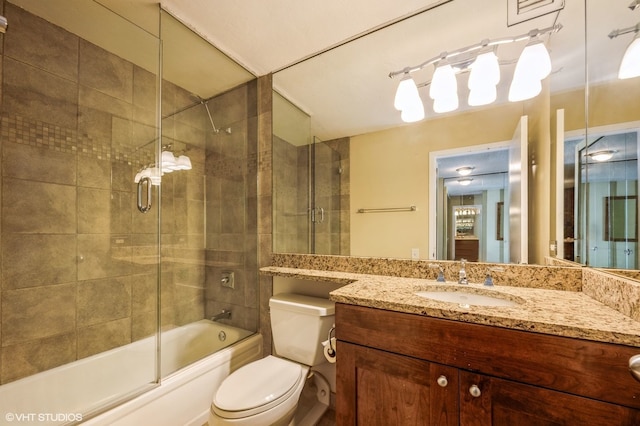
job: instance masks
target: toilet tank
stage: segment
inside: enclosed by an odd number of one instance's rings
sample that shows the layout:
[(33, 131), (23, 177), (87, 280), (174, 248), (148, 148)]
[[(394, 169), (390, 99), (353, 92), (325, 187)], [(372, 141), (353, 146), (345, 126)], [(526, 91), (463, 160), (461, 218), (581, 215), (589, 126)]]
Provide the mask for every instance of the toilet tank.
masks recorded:
[(335, 311), (335, 303), (327, 299), (297, 294), (283, 293), (272, 297), (269, 302), (273, 341), (275, 352), (278, 356), (310, 366), (314, 366), (326, 362), (323, 353), (322, 341), (327, 340), (328, 334), (334, 323)]

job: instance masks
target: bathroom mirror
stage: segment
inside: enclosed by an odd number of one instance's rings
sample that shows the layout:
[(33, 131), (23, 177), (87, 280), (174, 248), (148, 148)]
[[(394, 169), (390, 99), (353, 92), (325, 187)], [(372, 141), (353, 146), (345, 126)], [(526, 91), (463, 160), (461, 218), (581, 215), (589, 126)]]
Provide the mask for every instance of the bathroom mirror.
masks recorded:
[[(274, 89), (305, 116), (306, 143), (349, 137), (349, 150), (345, 150), (335, 174), (348, 183), (348, 193), (333, 194), (343, 203), (328, 220), (336, 232), (338, 254), (408, 258), (418, 252), (419, 258), (429, 258), (427, 225), (430, 212), (429, 196), (437, 184), (429, 181), (429, 163), (425, 160), (432, 151), (506, 142), (511, 139), (514, 126), (522, 115), (528, 115), (531, 122), (528, 157), (531, 168), (528, 190), (529, 203), (536, 206), (529, 228), (530, 263), (542, 263), (545, 256), (556, 256), (555, 242), (565, 240), (558, 230), (565, 217), (556, 214), (564, 195), (555, 186), (564, 179), (556, 151), (564, 146), (565, 132), (588, 134), (590, 127), (636, 120), (638, 92), (637, 83), (617, 79), (617, 69), (633, 34), (610, 38), (606, 36), (613, 30), (634, 26), (640, 19), (640, 11), (630, 11), (625, 3), (608, 5), (601, 2), (564, 2), (563, 10), (507, 26), (505, 0), (484, 1), (482, 10), (469, 10), (465, 2), (451, 1), (418, 15), (373, 31), (323, 53), (274, 73)], [(507, 102), (504, 88), (498, 85), (498, 100), (486, 107), (468, 107), (465, 75), (458, 79), (460, 105), (457, 111), (441, 114), (434, 113), (426, 84), (430, 82), (435, 67), (430, 66), (413, 74), (425, 108), (426, 119), (416, 123), (404, 124), (392, 103), (399, 78), (389, 79), (388, 73), (416, 65), (445, 51), (452, 51), (484, 40), (518, 35), (561, 23), (562, 29), (544, 38), (552, 60), (552, 74), (543, 81), (541, 95), (523, 102)], [(511, 81), (514, 65), (524, 44), (499, 46), (502, 80)], [(361, 208), (404, 208), (416, 205), (413, 211), (365, 215), (356, 212)], [(297, 209), (298, 226), (308, 238), (314, 233), (300, 224), (311, 214)], [(275, 251), (314, 252), (307, 246), (284, 249), (274, 244)], [(612, 112), (608, 102), (617, 102), (623, 114)], [(274, 128), (279, 121), (278, 109), (274, 107)], [(558, 110), (563, 110), (563, 121), (558, 121)], [(588, 85), (589, 97), (585, 105), (585, 89)], [(278, 158), (274, 156), (274, 169), (278, 168)], [(587, 83), (586, 54), (589, 58)], [(361, 244), (363, 234), (370, 238)], [(281, 206), (274, 205), (278, 215)]]

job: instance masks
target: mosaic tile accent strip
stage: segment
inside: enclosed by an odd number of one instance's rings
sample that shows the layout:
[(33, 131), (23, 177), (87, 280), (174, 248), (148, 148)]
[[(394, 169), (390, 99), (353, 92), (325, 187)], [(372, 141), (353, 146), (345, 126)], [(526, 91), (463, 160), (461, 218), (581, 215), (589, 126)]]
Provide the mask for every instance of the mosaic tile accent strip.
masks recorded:
[(0, 121), (0, 135), (4, 141), (50, 149), (57, 152), (74, 153), (92, 158), (111, 160), (141, 167), (154, 162), (153, 144), (147, 148), (132, 151), (122, 146), (110, 144), (100, 144), (88, 136), (79, 136), (77, 130), (64, 128), (54, 124), (33, 120), (12, 114), (3, 114)]

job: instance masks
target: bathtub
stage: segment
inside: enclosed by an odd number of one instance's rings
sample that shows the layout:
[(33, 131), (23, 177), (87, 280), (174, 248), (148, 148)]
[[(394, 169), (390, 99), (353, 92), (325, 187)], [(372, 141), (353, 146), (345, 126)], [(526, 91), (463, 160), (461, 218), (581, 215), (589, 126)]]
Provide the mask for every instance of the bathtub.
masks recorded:
[[(205, 319), (161, 333), (161, 369), (163, 378), (160, 384), (155, 383), (155, 336), (0, 386), (0, 424), (39, 425), (58, 425), (81, 422), (86, 425), (134, 425), (147, 424), (172, 426), (181, 425), (202, 426), (207, 420), (210, 406), (214, 392), (225, 377), (236, 368), (261, 357), (262, 339), (260, 335)], [(106, 406), (116, 404), (118, 399), (129, 399), (99, 415), (93, 415)]]

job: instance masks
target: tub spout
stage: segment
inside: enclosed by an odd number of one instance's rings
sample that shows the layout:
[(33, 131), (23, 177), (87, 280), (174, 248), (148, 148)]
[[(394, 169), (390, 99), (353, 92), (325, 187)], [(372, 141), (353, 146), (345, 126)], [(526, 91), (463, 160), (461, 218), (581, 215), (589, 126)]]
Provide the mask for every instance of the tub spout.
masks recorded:
[(218, 321), (222, 319), (231, 319), (232, 317), (232, 311), (229, 309), (223, 309), (221, 312), (215, 315), (211, 318), (211, 321)]

